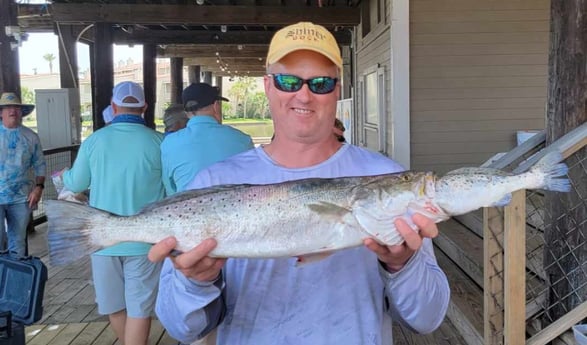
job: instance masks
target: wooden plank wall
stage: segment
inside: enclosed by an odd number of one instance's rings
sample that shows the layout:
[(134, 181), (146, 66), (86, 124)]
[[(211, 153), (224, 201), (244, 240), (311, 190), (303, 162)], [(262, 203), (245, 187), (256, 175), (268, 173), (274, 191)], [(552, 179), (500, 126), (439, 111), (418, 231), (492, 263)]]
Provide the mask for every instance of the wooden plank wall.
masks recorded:
[(410, 50), (411, 134), (412, 170), (432, 169), (440, 173), (462, 166), (479, 165), (498, 152), (508, 151), (516, 145), (516, 130), (538, 130), (544, 128), (547, 78), (550, 0), (410, 0)]
[[(363, 131), (361, 115), (363, 111), (361, 107), (362, 97), (358, 89), (359, 81), (363, 79), (365, 72), (377, 66), (385, 68), (385, 77), (386, 95), (391, 95), (390, 67), (391, 59), (390, 20), (390, 11), (388, 7), (385, 16), (385, 20), (376, 26), (371, 28), (370, 32), (363, 37), (361, 25), (359, 25), (356, 34), (356, 78), (354, 100), (354, 105), (355, 113), (352, 118), (357, 125), (358, 131), (359, 144), (370, 148), (376, 151), (379, 149), (378, 145), (379, 141), (377, 131)], [(386, 113), (391, 115), (390, 96), (388, 96), (386, 103)], [(387, 146), (387, 152), (391, 152), (390, 143), (388, 139)], [(391, 138), (389, 125), (386, 129), (388, 133), (386, 137)], [(371, 4), (377, 0), (369, 0)]]

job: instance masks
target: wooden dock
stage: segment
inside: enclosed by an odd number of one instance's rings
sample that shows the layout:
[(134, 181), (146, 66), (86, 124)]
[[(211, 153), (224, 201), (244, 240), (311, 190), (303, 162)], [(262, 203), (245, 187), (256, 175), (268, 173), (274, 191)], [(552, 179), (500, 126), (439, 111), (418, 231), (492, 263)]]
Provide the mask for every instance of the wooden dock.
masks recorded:
[[(46, 242), (46, 223), (36, 226), (36, 231), (29, 235), (29, 250), (32, 255), (41, 257), (48, 267), (48, 280), (46, 284), (43, 304), (44, 310), (42, 319), (34, 325), (27, 326), (25, 330), (27, 345), (109, 345), (120, 344), (109, 326), (108, 318), (97, 313), (89, 260), (89, 256), (74, 264), (62, 267), (54, 267), (49, 264), (47, 256), (48, 252)], [(466, 344), (449, 320), (445, 320), (439, 329), (430, 335), (418, 335), (398, 325), (394, 325), (394, 345), (462, 345)], [(149, 345), (176, 345), (177, 341), (170, 337), (158, 321), (154, 319), (152, 324)]]

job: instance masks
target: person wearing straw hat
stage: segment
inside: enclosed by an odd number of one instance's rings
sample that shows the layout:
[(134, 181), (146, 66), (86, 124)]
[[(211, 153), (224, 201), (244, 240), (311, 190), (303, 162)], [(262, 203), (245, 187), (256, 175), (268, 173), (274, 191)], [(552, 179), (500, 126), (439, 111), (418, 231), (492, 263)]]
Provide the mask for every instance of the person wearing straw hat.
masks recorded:
[[(217, 243), (213, 237), (178, 255), (170, 255), (177, 244), (176, 238), (168, 237), (154, 245), (148, 255), (152, 261), (165, 260), (162, 268), (156, 310), (159, 320), (172, 337), (186, 343), (205, 337), (213, 330), (217, 329), (217, 344), (327, 344), (350, 345), (363, 344), (392, 345), (392, 319), (419, 333), (430, 333), (441, 325), (449, 305), (450, 291), (446, 276), (436, 261), (431, 239), (438, 235), (438, 229), (432, 220), (419, 213), (396, 217), (375, 212), (371, 215), (357, 221), (374, 232), (379, 227), (395, 227), (404, 240), (401, 244), (386, 246), (365, 235), (361, 246), (307, 259), (311, 261), (299, 267), (296, 258), (251, 259), (210, 257)], [(341, 91), (340, 80), (342, 65), (340, 50), (334, 36), (322, 26), (302, 21), (277, 31), (269, 45), (264, 86), (276, 135), (270, 143), (233, 156), (204, 169), (188, 184), (187, 189), (236, 184), (268, 184), (307, 178), (336, 178), (346, 176), (369, 176), (404, 171), (403, 167), (388, 157), (367, 149), (339, 141), (332, 132)], [(340, 225), (354, 221), (348, 209), (340, 207), (325, 216), (341, 217)]]
[[(5, 240), (4, 238), (7, 234), (7, 248), (10, 253), (19, 257), (27, 256), (26, 230), (32, 211), (37, 205), (41, 198), (43, 192), (46, 172), (46, 165), (40, 140), (37, 134), (30, 129), (22, 125), (22, 118), (30, 114), (35, 109), (33, 104), (23, 104), (18, 96), (12, 92), (4, 92), (0, 97), (0, 112), (2, 120), (2, 126), (0, 126), (0, 247)], [(31, 169), (34, 173), (34, 180), (30, 176)]]

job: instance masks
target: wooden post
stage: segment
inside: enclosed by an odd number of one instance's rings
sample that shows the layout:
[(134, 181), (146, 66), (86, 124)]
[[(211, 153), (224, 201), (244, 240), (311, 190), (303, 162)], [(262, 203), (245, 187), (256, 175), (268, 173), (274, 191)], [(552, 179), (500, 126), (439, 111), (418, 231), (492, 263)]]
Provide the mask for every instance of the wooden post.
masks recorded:
[(212, 83), (212, 72), (210, 71), (205, 71), (203, 74), (203, 79), (202, 81), (211, 85)]
[(77, 61), (77, 56), (76, 41), (77, 31), (73, 25), (61, 25), (57, 23), (55, 24), (58, 36), (59, 55), (60, 75), (61, 88), (79, 88), (78, 66)]
[(526, 278), (525, 274), (526, 268), (526, 190), (520, 190), (512, 194), (512, 200), (509, 205), (504, 208), (504, 225), (505, 223), (504, 241), (504, 344), (524, 344), (526, 331), (525, 320), (526, 294)]
[(114, 85), (113, 72), (113, 53), (112, 30), (111, 24), (107, 23), (96, 23), (94, 27), (94, 43), (91, 47), (91, 52), (93, 57), (91, 66), (93, 86), (93, 129), (95, 131), (104, 126), (104, 121), (102, 115), (103, 110), (111, 103), (112, 91)]
[(144, 114), (144, 119), (148, 127), (155, 129), (156, 127), (154, 119), (155, 110), (157, 105), (156, 102), (156, 85), (157, 81), (156, 74), (156, 49), (154, 44), (145, 44), (143, 47), (143, 85), (146, 101), (148, 105), (147, 109)]
[(200, 72), (201, 74), (201, 69), (199, 65), (192, 65), (188, 67), (188, 76), (189, 84), (195, 83), (199, 83), (201, 79)]
[(178, 104), (182, 104), (183, 79), (183, 58), (174, 57), (170, 59), (170, 73), (171, 95), (171, 103)]
[(352, 52), (349, 46), (342, 46), (341, 53), (342, 51), (343, 64), (343, 68), (341, 78), (342, 85), (341, 86), (341, 99), (351, 98), (352, 86)]
[(19, 56), (17, 47), (13, 48), (11, 47), (11, 43), (17, 43), (13, 38), (6, 35), (5, 27), (7, 26), (18, 27), (17, 16), (17, 5), (15, 1), (0, 1), (0, 92), (15, 92), (20, 96)]
[[(545, 268), (550, 281), (556, 283), (551, 287), (546, 316), (544, 321), (548, 323), (560, 318), (583, 301), (587, 295), (587, 279), (581, 267), (587, 262), (587, 247), (585, 243), (587, 236), (587, 228), (583, 222), (587, 217), (587, 207), (581, 197), (587, 195), (587, 186), (583, 169), (587, 148), (583, 148), (566, 160), (570, 168), (568, 175), (573, 182), (573, 190), (569, 193), (546, 193), (545, 200), (546, 213), (550, 215), (545, 228)], [(549, 76), (547, 98), (547, 144), (551, 143), (576, 127), (587, 121), (587, 70), (586, 66), (587, 50), (587, 0), (551, 0), (551, 29), (549, 63)]]
[(504, 299), (503, 244), (503, 217), (499, 210), (495, 208), (485, 208), (483, 211), (483, 233), (484, 255), (484, 340), (486, 345), (494, 345), (503, 344), (503, 329), (504, 325), (503, 312)]

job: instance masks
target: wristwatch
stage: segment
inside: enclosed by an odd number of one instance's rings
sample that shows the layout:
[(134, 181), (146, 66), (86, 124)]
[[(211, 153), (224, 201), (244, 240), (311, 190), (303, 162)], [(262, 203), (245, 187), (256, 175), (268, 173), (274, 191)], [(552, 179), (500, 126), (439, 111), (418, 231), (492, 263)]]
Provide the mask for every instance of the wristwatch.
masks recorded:
[(39, 187), (42, 189), (46, 188), (45, 187), (43, 183), (38, 183), (34, 186)]

